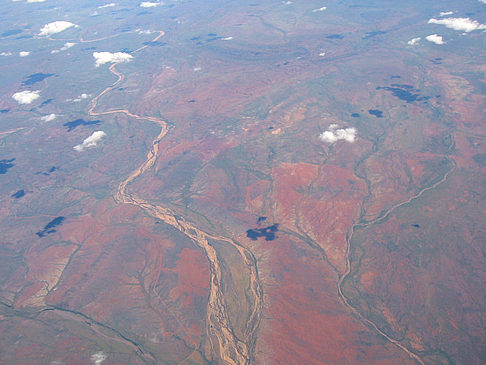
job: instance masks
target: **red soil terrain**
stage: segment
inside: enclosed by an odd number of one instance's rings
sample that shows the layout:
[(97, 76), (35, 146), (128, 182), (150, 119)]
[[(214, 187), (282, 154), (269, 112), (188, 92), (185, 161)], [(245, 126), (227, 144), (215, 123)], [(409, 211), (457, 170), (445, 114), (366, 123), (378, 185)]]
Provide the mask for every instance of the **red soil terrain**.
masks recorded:
[(287, 234), (279, 233), (278, 245), (266, 245), (254, 249), (263, 257), (262, 266), (266, 305), (264, 318), (261, 325), (261, 339), (256, 350), (257, 363), (282, 364), (288, 363), (299, 364), (345, 363), (413, 364), (412, 360), (403, 352), (366, 328), (344, 308), (336, 292), (337, 274), (329, 264), (324, 261), (319, 253), (302, 240)]
[[(82, 215), (64, 224), (56, 234), (59, 243), (43, 248), (44, 240), (33, 246), (24, 256), (29, 269), (24, 278), (27, 283), (17, 295), (11, 311), (26, 311), (33, 314), (22, 321), (9, 320), (2, 323), (2, 332), (7, 334), (13, 325), (19, 329), (25, 327), (28, 335), (21, 338), (16, 356), (25, 362), (18, 362), (6, 356), (2, 359), (13, 363), (32, 363), (36, 361), (55, 361), (85, 362), (89, 360), (86, 352), (96, 353), (96, 348), (104, 348), (98, 341), (104, 341), (111, 346), (114, 357), (110, 355), (111, 361), (142, 363), (155, 358), (170, 362), (180, 361), (191, 354), (199, 345), (204, 334), (205, 308), (208, 291), (208, 264), (200, 250), (183, 238), (177, 238), (178, 232), (156, 225), (136, 208), (116, 206), (111, 202), (101, 202), (92, 211), (96, 218), (90, 214)], [(38, 334), (54, 331), (59, 353), (54, 354), (47, 341), (43, 346), (36, 341)], [(144, 348), (145, 353), (141, 355), (133, 343)], [(59, 323), (53, 327), (46, 327), (44, 323)], [(66, 320), (73, 325), (63, 324)], [(71, 242), (64, 245), (60, 242)]]
[[(396, 42), (403, 34), (412, 35), (410, 17), (418, 15), (414, 7), (399, 12), (371, 10), (338, 4), (325, 23), (319, 20), (320, 12), (299, 4), (226, 5), (216, 9), (205, 3), (197, 14), (181, 1), (186, 19), (167, 18), (166, 48), (134, 46), (134, 62), (107, 69), (85, 111), (102, 120), (107, 139), (91, 150), (76, 155), (71, 148), (88, 134), (81, 127), (66, 136), (57, 125), (47, 125), (41, 131), (6, 134), (7, 146), (21, 156), (31, 137), (41, 147), (31, 165), (20, 162), (26, 173), (8, 173), (4, 189), (10, 193), (1, 202), (3, 239), (0, 250), (0, 332), (0, 363), (89, 363), (100, 350), (108, 364), (427, 364), (454, 363), (479, 364), (486, 357), (485, 304), (484, 172), (486, 168), (484, 98), (474, 86), (469, 73), (484, 73), (484, 68), (460, 53), (448, 55), (444, 65), (436, 61), (444, 55), (426, 48), (412, 51)], [(325, 143), (318, 136), (332, 125), (357, 128), (356, 140)], [(44, 160), (62, 168), (51, 177), (37, 173)], [(252, 238), (248, 231), (274, 226), (275, 236)], [(19, 184), (32, 183), (23, 201), (11, 198)], [(54, 231), (37, 235), (55, 217), (66, 217)], [(54, 139), (59, 149), (48, 153), (40, 151)], [(191, 30), (179, 29), (188, 22)]]

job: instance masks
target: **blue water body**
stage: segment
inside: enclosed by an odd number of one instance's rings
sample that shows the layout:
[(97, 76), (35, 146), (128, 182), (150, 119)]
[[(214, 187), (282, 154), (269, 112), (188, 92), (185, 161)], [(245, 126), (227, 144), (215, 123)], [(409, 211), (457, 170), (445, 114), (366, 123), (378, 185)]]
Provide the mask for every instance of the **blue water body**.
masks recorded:
[(51, 103), (51, 102), (55, 99), (51, 98), (49, 99), (48, 99), (43, 102), (39, 105), (39, 107), (43, 107)]
[(7, 159), (1, 160), (0, 161), (0, 174), (6, 174), (7, 171), (15, 165), (12, 162), (16, 159), (14, 158), (8, 160)]
[(262, 223), (260, 222), (266, 221), (267, 217), (263, 216), (260, 216), (257, 221), (258, 224)]
[(419, 90), (415, 90), (412, 85), (400, 84), (392, 84), (391, 87), (377, 87), (376, 90), (384, 90), (392, 92), (392, 95), (399, 98), (399, 99), (407, 102), (408, 103), (412, 103), (416, 101), (420, 101), (429, 99), (429, 97), (424, 97), (419, 94)]
[(332, 34), (325, 37), (328, 39), (343, 39), (344, 37), (343, 35), (339, 34)]
[(256, 240), (261, 237), (265, 237), (266, 242), (267, 241), (271, 241), (275, 239), (276, 238), (276, 234), (275, 234), (278, 230), (278, 224), (274, 224), (274, 225), (263, 228), (260, 228), (250, 229), (246, 231), (248, 239), (249, 238), (250, 238), (255, 241)]
[(19, 34), (23, 31), (20, 29), (11, 29), (6, 31), (1, 34), (2, 37), (6, 37)]
[(55, 218), (51, 221), (40, 231), (36, 233), (39, 237), (43, 237), (47, 234), (53, 233), (56, 232), (55, 228), (62, 224), (66, 218), (62, 216), (60, 216)]
[(48, 171), (41, 172), (37, 172), (36, 174), (41, 174), (46, 176), (50, 176), (50, 174), (58, 170), (59, 168), (55, 166), (51, 167)]
[(49, 77), (53, 76), (55, 74), (36, 73), (27, 77), (22, 83), (22, 85), (32, 85), (38, 82), (40, 82)]
[(383, 116), (383, 111), (376, 109), (371, 109), (367, 111), (370, 112), (368, 113), (378, 118), (382, 118)]
[(10, 196), (17, 199), (18, 199), (24, 196), (25, 196), (25, 192), (24, 189), (22, 189), (20, 190), (15, 193)]
[(370, 32), (367, 32), (365, 36), (361, 39), (367, 39), (377, 36), (377, 35), (381, 35), (386, 33), (386, 31), (374, 31)]
[(67, 127), (67, 131), (70, 132), (75, 129), (79, 126), (96, 125), (98, 125), (103, 122), (99, 120), (89, 121), (87, 121), (83, 119), (76, 119), (76, 120), (69, 122), (63, 124), (63, 126)]

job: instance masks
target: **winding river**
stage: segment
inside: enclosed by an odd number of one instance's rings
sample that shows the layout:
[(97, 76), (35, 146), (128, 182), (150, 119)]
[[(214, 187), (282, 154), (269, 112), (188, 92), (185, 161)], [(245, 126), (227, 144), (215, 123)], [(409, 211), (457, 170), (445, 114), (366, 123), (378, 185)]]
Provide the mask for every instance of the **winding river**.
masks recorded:
[[(109, 67), (110, 72), (117, 76), (117, 80), (91, 100), (88, 112), (91, 116), (97, 116), (120, 113), (134, 119), (145, 120), (158, 124), (162, 130), (154, 139), (144, 162), (124, 180), (119, 184), (114, 196), (115, 201), (120, 204), (130, 204), (138, 207), (149, 215), (166, 223), (177, 229), (188, 237), (203, 249), (209, 262), (210, 270), (209, 297), (206, 316), (206, 333), (210, 343), (211, 353), (206, 356), (215, 360), (221, 359), (225, 364), (249, 364), (252, 359), (256, 333), (260, 322), (263, 303), (263, 293), (257, 269), (256, 260), (251, 251), (229, 238), (208, 233), (203, 231), (171, 209), (151, 203), (130, 193), (128, 188), (131, 182), (142, 175), (154, 165), (159, 153), (159, 143), (168, 134), (168, 127), (166, 122), (157, 118), (137, 115), (132, 113), (125, 109), (96, 112), (98, 102), (101, 97), (115, 88), (124, 80), (124, 76), (116, 68), (116, 62)], [(252, 297), (248, 302), (250, 309), (247, 320), (248, 327), (244, 333), (244, 338), (237, 338), (231, 324), (222, 286), (222, 266), (216, 250), (211, 244), (211, 240), (223, 241), (232, 246), (238, 251), (241, 261), (247, 267), (249, 274), (248, 280), (249, 284), (247, 293)], [(165, 34), (161, 30), (158, 35), (151, 41), (154, 42)], [(146, 45), (134, 51), (137, 52), (147, 47)]]

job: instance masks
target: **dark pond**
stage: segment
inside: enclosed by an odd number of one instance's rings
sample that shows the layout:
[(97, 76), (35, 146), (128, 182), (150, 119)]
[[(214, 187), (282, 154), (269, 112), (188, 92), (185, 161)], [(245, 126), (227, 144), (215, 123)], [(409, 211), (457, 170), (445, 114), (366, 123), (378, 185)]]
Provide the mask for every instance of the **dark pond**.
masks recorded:
[(156, 41), (146, 41), (148, 42), (143, 42), (143, 45), (152, 46), (163, 46), (167, 44), (166, 42)]
[(367, 111), (369, 112), (369, 114), (373, 115), (378, 118), (382, 118), (383, 116), (383, 111), (376, 109), (371, 109)]
[(6, 37), (19, 34), (23, 31), (19, 29), (11, 29), (6, 31), (1, 34), (2, 37)]
[(41, 107), (42, 107), (47, 105), (51, 103), (54, 99), (50, 98), (51, 99), (48, 99), (43, 102), (38, 106)]
[(430, 97), (423, 97), (417, 92), (420, 90), (415, 90), (412, 85), (396, 84), (392, 84), (392, 87), (376, 87), (377, 90), (383, 89), (384, 90), (391, 91), (393, 96), (397, 97), (401, 100), (408, 102), (406, 103), (411, 103), (415, 101), (427, 100)]
[(60, 225), (62, 224), (65, 219), (65, 217), (61, 216), (55, 218), (46, 225), (43, 230), (40, 231), (36, 233), (39, 237), (43, 237), (47, 234), (53, 233), (56, 232), (55, 228)]
[(22, 189), (20, 190), (15, 193), (10, 196), (17, 199), (18, 199), (24, 196), (25, 194), (25, 193), (24, 189)]
[(262, 223), (260, 222), (266, 221), (267, 217), (263, 216), (260, 216), (257, 221), (258, 224)]
[(256, 240), (261, 237), (265, 237), (265, 241), (270, 241), (274, 240), (276, 236), (275, 234), (278, 230), (278, 224), (274, 224), (274, 225), (263, 228), (260, 228), (250, 229), (246, 231), (248, 239), (249, 238), (250, 238), (255, 241)]
[(378, 35), (381, 35), (387, 33), (384, 31), (374, 31), (370, 32), (367, 32), (365, 36), (361, 39), (368, 39), (374, 37)]
[(103, 122), (99, 120), (89, 121), (87, 121), (83, 119), (76, 119), (76, 120), (69, 122), (64, 123), (63, 126), (67, 127), (67, 131), (70, 132), (79, 126), (96, 125), (98, 125)]
[(16, 159), (14, 158), (8, 160), (7, 159), (1, 160), (0, 161), (0, 174), (6, 174), (7, 170), (14, 166), (14, 164), (12, 162)]
[(22, 85), (32, 85), (38, 82), (40, 82), (49, 77), (53, 76), (55, 74), (36, 73), (27, 77), (27, 79), (22, 82)]
[(47, 176), (48, 176), (52, 173), (58, 170), (59, 168), (55, 166), (51, 167), (49, 170), (42, 172), (38, 172), (35, 174), (39, 175), (41, 174)]

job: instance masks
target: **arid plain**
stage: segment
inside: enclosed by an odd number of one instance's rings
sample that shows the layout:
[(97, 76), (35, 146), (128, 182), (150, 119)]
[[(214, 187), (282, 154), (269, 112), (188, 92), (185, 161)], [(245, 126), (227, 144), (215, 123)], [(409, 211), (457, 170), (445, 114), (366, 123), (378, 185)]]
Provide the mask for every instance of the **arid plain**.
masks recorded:
[[(0, 83), (0, 232), (0, 364), (481, 364), (486, 356), (486, 249), (484, 200), (486, 195), (485, 42), (486, 5), (478, 1), (406, 2), (369, 1), (290, 2), (178, 1), (143, 6), (128, 1), (82, 6), (72, 0), (60, 4), (12, 2), (2, 12), (0, 72), (5, 76)], [(74, 25), (50, 35), (44, 24), (62, 20)]]

